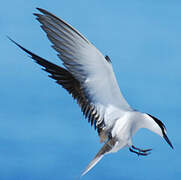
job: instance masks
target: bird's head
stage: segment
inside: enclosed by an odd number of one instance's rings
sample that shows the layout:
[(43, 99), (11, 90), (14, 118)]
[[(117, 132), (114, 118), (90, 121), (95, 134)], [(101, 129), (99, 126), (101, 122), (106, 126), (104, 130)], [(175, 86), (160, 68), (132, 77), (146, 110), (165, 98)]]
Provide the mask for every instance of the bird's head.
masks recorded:
[(173, 149), (173, 146), (167, 135), (167, 132), (165, 126), (160, 120), (149, 114), (147, 114), (148, 116), (152, 118), (152, 119), (155, 124), (154, 128), (150, 129), (151, 130), (159, 135), (165, 139), (168, 144), (169, 144), (172, 149)]

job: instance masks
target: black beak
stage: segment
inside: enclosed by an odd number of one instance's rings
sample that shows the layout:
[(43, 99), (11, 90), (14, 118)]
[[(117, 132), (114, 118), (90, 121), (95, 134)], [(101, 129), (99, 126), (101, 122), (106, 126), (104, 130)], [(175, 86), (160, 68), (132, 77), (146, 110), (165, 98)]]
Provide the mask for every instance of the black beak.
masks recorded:
[(165, 133), (164, 133), (163, 137), (170, 146), (173, 150), (174, 148), (171, 142)]

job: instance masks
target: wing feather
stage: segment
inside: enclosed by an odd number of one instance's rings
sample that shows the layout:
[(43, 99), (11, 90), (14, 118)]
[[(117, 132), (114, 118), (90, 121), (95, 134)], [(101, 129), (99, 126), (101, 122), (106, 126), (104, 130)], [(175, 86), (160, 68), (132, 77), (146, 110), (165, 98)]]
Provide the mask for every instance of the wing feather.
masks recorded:
[(65, 69), (50, 62), (44, 59), (28, 50), (23, 47), (11, 39), (9, 37), (9, 39), (24, 51), (30, 55), (31, 55), (31, 58), (35, 60), (36, 63), (42, 66), (43, 66), (43, 70), (51, 74), (48, 76), (55, 80), (59, 84), (68, 91), (77, 102), (81, 108), (82, 111), (86, 118), (88, 118), (88, 122), (91, 122), (91, 126), (94, 124), (95, 129), (97, 129), (99, 133), (101, 126), (96, 126), (97, 119), (96, 118), (100, 116), (96, 110), (96, 107), (90, 102), (89, 102), (85, 96), (84, 92), (79, 81), (75, 79), (71, 73)]
[[(52, 42), (52, 46), (58, 53), (58, 57), (62, 60), (64, 65), (67, 69), (72, 75), (80, 84), (85, 97), (90, 105), (92, 103), (96, 111), (97, 112), (92, 112), (92, 109), (87, 109), (87, 106), (83, 107), (83, 111), (88, 118), (92, 125), (96, 121), (100, 123), (104, 120), (106, 124), (110, 123), (110, 127), (113, 122), (109, 121), (105, 118), (107, 109), (109, 106), (114, 107), (118, 109), (129, 110), (131, 109), (121, 93), (114, 74), (110, 58), (108, 56), (104, 57), (99, 50), (94, 47), (87, 39), (71, 26), (64, 21), (47, 11), (43, 9), (37, 8), (43, 14), (34, 14), (42, 25), (41, 26), (47, 35), (48, 39)], [(93, 115), (90, 115), (90, 111), (91, 111)]]
[(71, 26), (64, 21), (60, 19), (54, 15), (43, 9), (37, 8), (42, 14), (35, 13), (37, 20), (41, 23), (41, 27), (46, 33), (48, 38), (52, 43), (52, 47), (58, 52), (58, 56), (63, 62), (65, 69), (50, 62), (38, 56), (24, 48), (12, 40), (14, 43), (27, 53), (31, 55), (34, 60), (39, 64), (44, 67), (44, 70), (50, 73), (50, 77), (56, 80), (56, 82), (68, 91), (77, 102), (80, 106), (83, 113), (90, 123), (100, 132), (101, 128), (105, 127), (110, 128), (113, 124), (116, 117), (119, 113), (115, 113), (118, 109), (127, 110), (131, 109), (121, 93), (114, 74), (110, 58), (108, 56), (104, 57), (97, 48), (90, 43), (87, 39)]

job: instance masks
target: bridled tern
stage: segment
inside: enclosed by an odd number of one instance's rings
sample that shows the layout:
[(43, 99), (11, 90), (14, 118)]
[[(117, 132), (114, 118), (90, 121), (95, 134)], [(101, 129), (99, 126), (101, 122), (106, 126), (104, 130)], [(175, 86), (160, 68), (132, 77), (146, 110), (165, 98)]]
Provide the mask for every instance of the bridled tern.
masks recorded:
[(46, 60), (26, 49), (11, 39), (10, 40), (27, 53), (28, 53), (35, 62), (42, 66), (44, 70), (50, 74), (49, 77), (53, 78), (59, 84), (68, 91), (77, 102), (86, 118), (96, 129), (100, 138), (100, 142), (104, 144), (93, 160), (89, 164), (82, 174), (83, 177), (90, 169), (98, 163), (105, 154), (114, 153), (127, 145), (131, 152), (144, 156), (148, 155), (152, 149), (142, 149), (135, 147), (132, 143), (132, 138), (139, 129), (146, 128), (164, 138), (169, 145), (173, 148), (172, 144), (167, 136), (165, 125), (160, 120), (149, 114), (136, 111), (130, 107), (130, 106), (124, 98), (120, 90), (115, 77), (110, 58), (107, 56), (104, 57), (98, 49), (92, 44), (81, 34), (71, 26), (51, 13), (43, 9), (37, 8), (42, 14), (34, 14), (39, 22), (41, 23), (41, 27), (45, 32), (48, 38), (53, 45), (51, 46), (58, 52), (58, 56), (63, 62), (64, 68), (56, 65)]

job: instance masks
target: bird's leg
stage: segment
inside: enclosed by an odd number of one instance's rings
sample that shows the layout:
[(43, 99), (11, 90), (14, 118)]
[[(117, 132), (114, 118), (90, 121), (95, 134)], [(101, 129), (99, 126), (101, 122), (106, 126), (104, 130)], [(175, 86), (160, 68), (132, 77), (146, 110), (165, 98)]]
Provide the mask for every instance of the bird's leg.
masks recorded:
[(138, 148), (133, 145), (132, 144), (132, 148), (139, 151), (140, 152), (148, 152), (152, 150), (153, 149), (142, 149)]
[(147, 152), (142, 152), (138, 150), (138, 151), (133, 150), (130, 146), (129, 148), (130, 152), (136, 153), (139, 157), (139, 155), (146, 156), (150, 154), (150, 152), (145, 151)]

